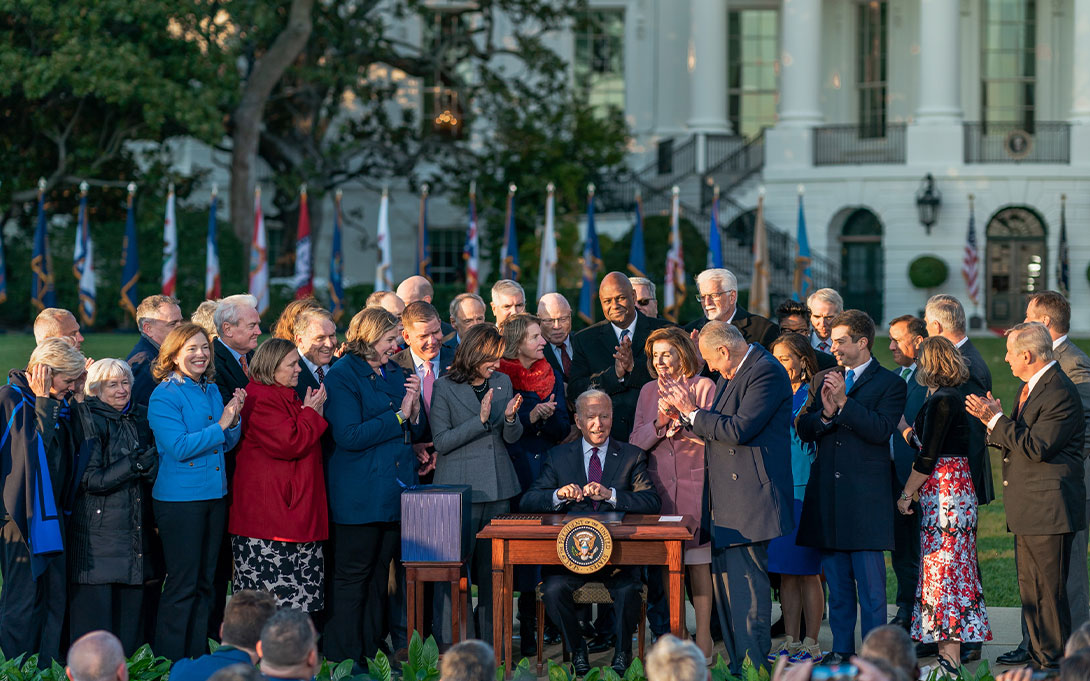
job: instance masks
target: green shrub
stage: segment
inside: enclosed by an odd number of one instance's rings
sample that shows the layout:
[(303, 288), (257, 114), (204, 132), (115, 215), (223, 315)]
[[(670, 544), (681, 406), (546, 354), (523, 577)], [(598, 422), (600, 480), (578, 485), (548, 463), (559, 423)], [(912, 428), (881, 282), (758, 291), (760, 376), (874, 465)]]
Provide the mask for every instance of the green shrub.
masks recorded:
[(908, 271), (909, 278), (914, 287), (922, 289), (935, 289), (945, 283), (948, 277), (948, 268), (944, 261), (935, 256), (925, 255), (917, 258), (910, 263)]

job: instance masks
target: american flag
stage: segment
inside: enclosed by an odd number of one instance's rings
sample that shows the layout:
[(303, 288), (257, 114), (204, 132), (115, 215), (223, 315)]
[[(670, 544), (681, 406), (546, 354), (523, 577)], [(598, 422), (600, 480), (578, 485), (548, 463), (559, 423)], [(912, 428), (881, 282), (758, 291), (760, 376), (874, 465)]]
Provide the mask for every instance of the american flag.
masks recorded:
[(969, 297), (974, 304), (978, 304), (979, 292), (979, 278), (978, 267), (979, 257), (975, 232), (973, 207), (970, 203), (970, 215), (968, 225), (967, 239), (964, 252), (962, 268), (962, 272), (967, 288)]
[(479, 292), (479, 274), (478, 251), (479, 253), (477, 214), (475, 199), (475, 181), (471, 183), (469, 198), (469, 213), (467, 233), (467, 239), (463, 249), (463, 258), (466, 262), (466, 291), (475, 294)]

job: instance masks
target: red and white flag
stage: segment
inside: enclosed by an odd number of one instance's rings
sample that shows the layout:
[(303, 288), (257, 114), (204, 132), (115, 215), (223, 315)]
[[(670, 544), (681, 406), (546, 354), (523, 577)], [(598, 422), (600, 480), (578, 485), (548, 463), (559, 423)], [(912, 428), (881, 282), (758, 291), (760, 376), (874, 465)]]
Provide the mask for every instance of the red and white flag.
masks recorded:
[(173, 183), (170, 183), (166, 205), (164, 221), (163, 257), (162, 272), (162, 294), (168, 296), (174, 296), (176, 292), (177, 266), (177, 234), (175, 214), (175, 195)]
[(970, 198), (970, 214), (968, 224), (967, 240), (965, 246), (962, 267), (962, 274), (966, 283), (968, 296), (974, 304), (978, 304), (979, 294), (979, 275), (978, 271), (979, 257), (975, 232), (973, 204)]
[(259, 314), (264, 314), (270, 305), (269, 286), (269, 273), (266, 230), (261, 205), (261, 191), (259, 186), (255, 188), (254, 211), (254, 226), (250, 250), (249, 293), (255, 297), (258, 303), (257, 307)]
[(306, 185), (304, 184), (300, 191), (300, 200), (295, 257), (295, 271), (294, 282), (296, 299), (301, 299), (313, 295), (313, 278), (311, 258), (311, 247), (310, 228)]

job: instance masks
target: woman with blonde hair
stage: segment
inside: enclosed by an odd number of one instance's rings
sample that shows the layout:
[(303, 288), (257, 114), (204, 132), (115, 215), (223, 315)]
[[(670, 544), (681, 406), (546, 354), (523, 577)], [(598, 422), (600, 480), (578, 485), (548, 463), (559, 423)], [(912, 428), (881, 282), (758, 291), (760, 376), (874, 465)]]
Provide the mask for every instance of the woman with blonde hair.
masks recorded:
[[(665, 515), (687, 515), (697, 521), (701, 519), (705, 469), (705, 442), (682, 426), (677, 412), (660, 399), (660, 391), (671, 385), (679, 385), (689, 392), (699, 409), (711, 408), (716, 385), (710, 379), (699, 374), (704, 365), (696, 347), (687, 333), (676, 327), (665, 327), (652, 331), (645, 344), (649, 374), (656, 379), (644, 385), (638, 399), (630, 443), (648, 452), (648, 472), (655, 485), (662, 504), (661, 513)], [(688, 569), (696, 618), (696, 643), (706, 657), (710, 658), (713, 646), (710, 629), (712, 604), (711, 543), (701, 543), (699, 533), (685, 545), (685, 563)]]
[(151, 516), (150, 491), (158, 470), (158, 455), (147, 417), (147, 408), (132, 401), (133, 374), (128, 364), (118, 359), (106, 358), (94, 362), (87, 373), (84, 404), (90, 417), (90, 451), (69, 522), (70, 627), (73, 640), (91, 631), (105, 629), (117, 635), (128, 655), (140, 647), (143, 630), (142, 613), (145, 583), (157, 577), (152, 558), (153, 523)]
[(215, 572), (226, 523), (227, 479), (224, 453), (236, 445), (240, 437), (239, 417), (246, 398), (245, 389), (236, 390), (226, 406), (213, 379), (215, 371), (208, 337), (201, 327), (192, 323), (181, 323), (167, 335), (153, 368), (153, 377), (159, 382), (149, 400), (148, 417), (159, 452), (159, 470), (152, 490), (153, 506), (164, 555), (166, 578), (160, 602), (154, 646), (157, 653), (173, 660), (202, 655), (206, 649), (206, 632), (213, 607), (223, 607), (213, 602)]
[(930, 391), (912, 427), (903, 431), (904, 439), (918, 450), (911, 473), (896, 504), (901, 514), (912, 514), (911, 501), (919, 493), (921, 534), (920, 573), (910, 633), (914, 640), (924, 643), (938, 643), (938, 663), (948, 674), (956, 675), (960, 666), (961, 643), (988, 641), (992, 638), (977, 565), (976, 536), (978, 519), (977, 500), (968, 463), (969, 422), (958, 387), (969, 379), (969, 370), (959, 350), (945, 337), (930, 337), (920, 342), (916, 380)]
[(329, 370), (324, 383), (329, 398), (324, 409), (336, 448), (328, 460), (327, 479), (334, 546), (334, 567), (329, 598), (336, 604), (325, 630), (325, 656), (336, 661), (374, 656), (382, 639), (381, 616), (386, 604), (376, 600), (386, 591), (375, 587), (386, 582), (390, 563), (398, 557), (400, 546), (400, 496), (403, 488), (417, 484), (417, 460), (411, 444), (427, 433), (420, 397), (420, 379), (414, 374), (408, 374), (392, 359), (399, 350), (399, 320), (383, 308), (366, 308), (354, 316), (347, 330), (344, 356)]

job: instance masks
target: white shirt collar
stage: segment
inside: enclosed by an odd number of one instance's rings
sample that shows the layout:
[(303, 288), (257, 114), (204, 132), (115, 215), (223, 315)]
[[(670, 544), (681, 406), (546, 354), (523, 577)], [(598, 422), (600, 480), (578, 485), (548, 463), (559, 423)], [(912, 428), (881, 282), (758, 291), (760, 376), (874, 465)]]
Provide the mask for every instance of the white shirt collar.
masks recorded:
[(561, 345), (567, 352), (569, 359), (573, 357), (573, 352), (571, 342), (571, 335), (569, 334), (562, 343), (558, 344), (549, 343), (549, 346), (554, 354), (558, 361), (562, 361), (560, 350)]
[(824, 340), (820, 338), (814, 330), (811, 330), (811, 346), (815, 349), (819, 349), (820, 344), (824, 343), (831, 348), (831, 344), (828, 340)]
[(745, 362), (752, 353), (753, 351), (753, 346), (751, 343), (747, 348), (747, 352), (743, 357), (736, 368), (735, 367), (734, 375), (737, 375), (737, 372), (740, 371)]
[(1054, 340), (1052, 346), (1054, 350), (1061, 344), (1066, 341), (1068, 337), (1066, 333), (1060, 337)]
[[(318, 365), (314, 363), (301, 353), (300, 352), (300, 357), (313, 376), (317, 377), (317, 373)], [(323, 371), (327, 371), (328, 365), (324, 365), (326, 366), (321, 367)]]
[[(589, 479), (589, 470), (590, 460), (594, 446), (589, 443), (585, 438), (581, 439), (583, 454), (584, 469)], [(598, 446), (598, 454), (604, 471), (606, 453), (610, 443), (609, 437), (603, 444)]]
[(634, 341), (634, 337), (635, 327), (638, 319), (639, 313), (637, 313), (630, 325), (625, 330), (611, 322), (612, 328), (619, 344), (622, 331), (627, 330), (629, 340)]
[[(415, 373), (422, 378), (423, 376), (423, 364), (427, 361), (419, 357), (409, 348), (410, 355)], [(439, 371), (439, 356), (437, 353), (436, 357), (430, 360), (432, 367), (432, 375), (437, 378)]]
[(846, 375), (849, 371), (853, 373), (853, 382), (859, 378), (874, 360), (872, 355), (866, 362), (851, 369), (845, 369), (845, 373)]
[(1026, 397), (1028, 398), (1037, 383), (1044, 373), (1057, 363), (1054, 359), (1045, 366), (1034, 374), (1027, 383), (1027, 388)]
[(960, 340), (954, 344), (956, 348), (961, 348), (964, 344), (968, 342), (968, 336), (963, 336), (961, 340)]

